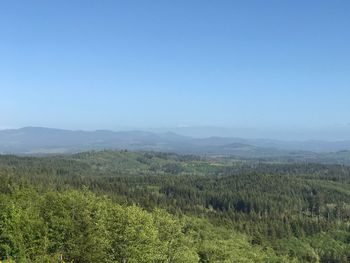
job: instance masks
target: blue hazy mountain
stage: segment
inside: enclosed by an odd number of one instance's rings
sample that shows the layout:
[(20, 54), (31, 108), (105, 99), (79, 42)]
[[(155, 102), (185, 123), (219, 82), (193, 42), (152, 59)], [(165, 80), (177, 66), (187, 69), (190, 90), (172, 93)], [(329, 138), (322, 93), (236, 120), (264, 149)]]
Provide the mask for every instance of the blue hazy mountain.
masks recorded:
[(111, 131), (105, 130), (87, 131), (75, 130), (77, 131), (36, 127), (24, 127), (26, 128), (2, 130), (0, 132), (0, 153), (24, 154), (72, 153), (89, 150), (113, 149), (118, 150), (124, 149), (146, 151), (160, 151), (187, 154), (233, 155), (244, 158), (276, 158), (280, 157), (304, 160), (312, 160), (316, 158), (331, 158), (340, 157), (347, 160), (349, 155), (350, 147), (350, 141), (339, 141), (335, 142), (319, 141), (287, 141), (268, 139), (251, 139), (224, 137), (193, 138), (193, 137), (179, 135), (173, 132), (157, 133), (145, 131)]

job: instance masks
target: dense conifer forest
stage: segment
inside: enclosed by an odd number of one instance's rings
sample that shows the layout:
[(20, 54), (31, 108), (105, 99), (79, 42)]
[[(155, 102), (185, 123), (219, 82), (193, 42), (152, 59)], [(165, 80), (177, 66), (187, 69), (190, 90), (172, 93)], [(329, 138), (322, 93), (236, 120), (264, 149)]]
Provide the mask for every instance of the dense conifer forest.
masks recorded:
[(248, 160), (238, 160), (228, 157), (206, 157), (149, 152), (107, 151), (93, 151), (74, 154), (36, 157), (0, 155), (0, 260), (16, 262), (230, 262), (350, 262), (350, 167), (339, 164), (319, 164), (315, 163)]

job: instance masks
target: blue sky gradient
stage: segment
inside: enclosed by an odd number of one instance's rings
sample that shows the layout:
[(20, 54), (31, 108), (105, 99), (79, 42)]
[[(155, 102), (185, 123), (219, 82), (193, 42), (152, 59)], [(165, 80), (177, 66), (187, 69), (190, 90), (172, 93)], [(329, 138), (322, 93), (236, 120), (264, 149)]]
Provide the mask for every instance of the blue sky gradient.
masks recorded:
[(41, 126), (74, 129), (163, 129), (181, 127), (211, 127), (214, 136), (216, 128), (225, 129), (225, 135), (258, 137), (297, 138), (350, 139), (350, 1), (295, 0), (279, 1), (223, 1), (192, 0), (160, 1), (77, 1), (27, 1), (5, 0), (0, 2), (0, 128), (29, 126)]

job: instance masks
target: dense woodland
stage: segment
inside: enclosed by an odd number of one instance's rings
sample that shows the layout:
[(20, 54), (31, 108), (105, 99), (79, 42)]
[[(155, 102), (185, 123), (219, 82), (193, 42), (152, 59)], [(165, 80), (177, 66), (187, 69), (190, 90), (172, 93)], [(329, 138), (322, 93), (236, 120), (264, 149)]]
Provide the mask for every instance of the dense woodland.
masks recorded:
[(70, 155), (35, 157), (0, 156), (0, 259), (20, 262), (243, 262), (350, 262), (350, 167), (339, 164), (296, 163), (275, 161), (241, 160), (225, 157), (205, 157), (147, 152), (109, 151), (94, 151)]

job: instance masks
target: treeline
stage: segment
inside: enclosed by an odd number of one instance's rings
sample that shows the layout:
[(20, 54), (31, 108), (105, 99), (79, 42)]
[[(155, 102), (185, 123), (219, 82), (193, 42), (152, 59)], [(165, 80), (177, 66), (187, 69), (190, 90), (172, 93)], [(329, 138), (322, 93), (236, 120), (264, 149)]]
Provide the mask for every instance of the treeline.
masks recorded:
[[(0, 190), (4, 196), (10, 196), (25, 189), (35, 189), (34, 194), (40, 199), (47, 200), (48, 191), (59, 196), (75, 193), (85, 195), (91, 191), (98, 196), (91, 197), (100, 200), (101, 196), (108, 196), (108, 204), (125, 208), (138, 206), (143, 208), (142, 212), (152, 216), (160, 209), (166, 210), (177, 223), (182, 224), (180, 231), (186, 240), (187, 247), (197, 258), (194, 262), (248, 262), (251, 261), (236, 261), (231, 246), (238, 240), (244, 240), (247, 250), (252, 249), (263, 262), (290, 260), (297, 262), (350, 262), (350, 232), (349, 228), (350, 216), (350, 168), (342, 165), (328, 165), (304, 163), (280, 163), (252, 161), (241, 161), (225, 158), (210, 158), (172, 154), (101, 151), (82, 153), (70, 156), (32, 157), (0, 156)], [(219, 252), (219, 247), (214, 247), (222, 241), (227, 248)], [(211, 236), (206, 240), (198, 241), (195, 237)], [(196, 227), (189, 227), (191, 220), (197, 223)], [(64, 255), (71, 259), (68, 252), (72, 248), (65, 250)], [(162, 258), (162, 262), (180, 262)], [(236, 238), (228, 237), (224, 233), (230, 233)], [(122, 262), (123, 258), (117, 258), (114, 262)], [(158, 232), (157, 224), (153, 224)]]
[(98, 197), (87, 190), (78, 191), (74, 190), (61, 192), (49, 191), (43, 194), (38, 193), (32, 189), (20, 187), (10, 193), (0, 195), (0, 259), (10, 259), (16, 262), (75, 262), (79, 263), (96, 262), (243, 262), (289, 262), (288, 258), (277, 256), (274, 251), (251, 244), (247, 236), (214, 226), (204, 220), (188, 217), (175, 217), (162, 210), (158, 209), (148, 212), (137, 206), (127, 206), (119, 205), (102, 196)]

